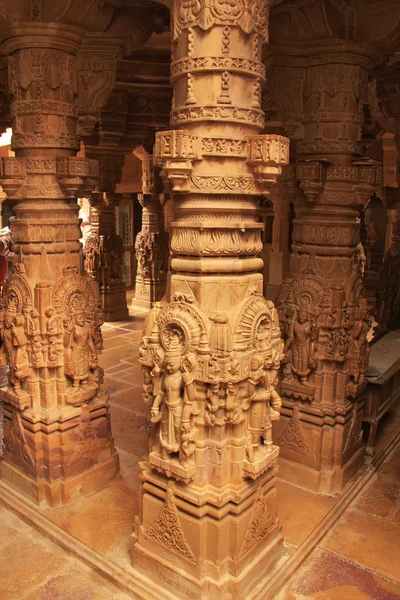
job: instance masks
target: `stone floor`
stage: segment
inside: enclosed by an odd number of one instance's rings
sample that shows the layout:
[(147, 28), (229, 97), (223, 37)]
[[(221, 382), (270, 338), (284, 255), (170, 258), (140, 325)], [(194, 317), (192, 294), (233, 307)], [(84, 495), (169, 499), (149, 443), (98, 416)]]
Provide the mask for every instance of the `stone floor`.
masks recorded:
[[(141, 373), (137, 358), (144, 315), (136, 314), (127, 322), (103, 325), (104, 349), (101, 362), (105, 369), (105, 383), (111, 395), (111, 417), (116, 446), (120, 457), (122, 477), (97, 493), (67, 506), (39, 511), (41, 515), (88, 548), (126, 573), (130, 573), (129, 545), (134, 519), (138, 512), (138, 461), (148, 452), (148, 407), (141, 401)], [(398, 445), (370, 482), (344, 513), (281, 592), (274, 596), (275, 600), (317, 599), (322, 600), (400, 600), (400, 449)], [(0, 600), (122, 600), (130, 597), (4, 508), (0, 506)], [(284, 562), (297, 551), (339, 501), (341, 497), (320, 497), (280, 481), (278, 488), (280, 517), (285, 538)], [(400, 425), (400, 410), (396, 410), (383, 421), (377, 443), (377, 452)]]

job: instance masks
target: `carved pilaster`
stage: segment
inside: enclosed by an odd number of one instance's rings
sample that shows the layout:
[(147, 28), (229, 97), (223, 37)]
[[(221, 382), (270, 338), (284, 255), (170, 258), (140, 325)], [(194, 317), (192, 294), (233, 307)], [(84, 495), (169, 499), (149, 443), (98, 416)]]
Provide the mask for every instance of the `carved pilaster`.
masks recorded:
[[(77, 29), (60, 25), (35, 23), (10, 29), (1, 51), (8, 56), (9, 89), (12, 96), (11, 109), (15, 157), (3, 158), (0, 164), (1, 183), (9, 198), (13, 200), (16, 219), (13, 230), (13, 273), (4, 286), (1, 333), (10, 367), (9, 386), (1, 394), (4, 411), (4, 436), (5, 448), (0, 475), (39, 503), (47, 501), (52, 505), (72, 499), (79, 493), (91, 492), (108, 482), (117, 473), (117, 461), (111, 437), (107, 395), (101, 390), (102, 372), (100, 365), (102, 312), (97, 284), (80, 272), (80, 233), (76, 196), (91, 193), (99, 174), (96, 161), (75, 156), (79, 146), (76, 134), (77, 55), (83, 38)], [(90, 443), (90, 447), (79, 453), (77, 447)]]
[(137, 196), (143, 208), (142, 217), (142, 229), (138, 234), (135, 241), (135, 246), (137, 265), (135, 296), (132, 302), (133, 307), (152, 308), (154, 303), (161, 300), (165, 292), (168, 266), (168, 238), (164, 228), (164, 222), (162, 206), (160, 200), (160, 194), (157, 190), (161, 186), (156, 184), (154, 171), (153, 156), (147, 152), (142, 146), (133, 152), (142, 162), (142, 187), (143, 193)]
[[(277, 514), (275, 483), (278, 449), (271, 438), (272, 421), (279, 418), (281, 401), (275, 387), (283, 347), (275, 307), (262, 296), (262, 260), (257, 256), (262, 247), (259, 199), (277, 179), (288, 160), (288, 140), (280, 136), (261, 134), (265, 118), (260, 106), (260, 90), (264, 75), (260, 49), (267, 36), (268, 2), (247, 0), (239, 3), (213, 1), (187, 2), (175, 0), (173, 8), (172, 80), (174, 91), (170, 130), (157, 133), (154, 154), (155, 164), (160, 167), (173, 195), (173, 217), (170, 226), (171, 275), (166, 297), (149, 312), (139, 353), (144, 376), (143, 398), (151, 407), (152, 434), (149, 461), (141, 465), (143, 481), (141, 511), (133, 541), (133, 567), (165, 587), (179, 573), (180, 587), (172, 589), (177, 598), (231, 595), (240, 600), (248, 597), (249, 587), (256, 587), (280, 555), (282, 539)], [(165, 511), (174, 521), (174, 536), (165, 533)], [(260, 560), (266, 569), (260, 573)]]

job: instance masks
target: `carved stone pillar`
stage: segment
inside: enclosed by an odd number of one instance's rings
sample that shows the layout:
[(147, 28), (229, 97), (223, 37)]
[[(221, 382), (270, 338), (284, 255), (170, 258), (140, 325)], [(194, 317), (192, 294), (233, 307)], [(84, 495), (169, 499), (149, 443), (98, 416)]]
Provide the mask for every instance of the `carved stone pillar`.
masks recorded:
[[(381, 335), (390, 330), (394, 330), (400, 328), (400, 209), (399, 188), (386, 189), (386, 201), (389, 206), (390, 220), (388, 227), (390, 231), (390, 246), (387, 251), (382, 265), (377, 293), (377, 317), (378, 325), (375, 330), (375, 334)], [(400, 153), (400, 62), (394, 58), (393, 63), (388, 66), (378, 84), (378, 92), (385, 115), (389, 120), (395, 134), (395, 138), (398, 154)], [(399, 160), (398, 158), (397, 173), (398, 182), (400, 187)]]
[(120, 321), (128, 319), (129, 315), (126, 299), (126, 285), (122, 277), (122, 268), (124, 261), (124, 247), (122, 239), (116, 232), (116, 209), (122, 201), (122, 194), (104, 192), (102, 193), (92, 193), (91, 198), (91, 223), (99, 244), (98, 249), (94, 247), (94, 252), (98, 254), (98, 266), (96, 270), (97, 280), (99, 284), (100, 295), (105, 321)]
[(373, 63), (361, 53), (345, 53), (342, 58), (338, 52), (329, 56), (319, 55), (307, 69), (304, 93), (304, 141), (297, 145), (297, 177), (305, 196), (296, 203), (289, 277), (282, 284), (279, 296), (279, 308), (282, 331), (285, 342), (285, 362), (280, 390), (283, 399), (282, 418), (276, 425), (276, 435), (281, 449), (283, 477), (322, 493), (331, 493), (342, 489), (363, 462), (361, 426), (362, 422), (364, 378), (369, 352), (367, 336), (371, 323), (368, 306), (363, 290), (360, 259), (357, 247), (359, 240), (358, 207), (366, 203), (378, 182), (380, 168), (361, 158), (361, 148), (358, 143), (362, 117), (361, 109), (367, 83), (367, 68)]
[(141, 146), (133, 152), (142, 162), (142, 194), (138, 194), (138, 199), (142, 206), (142, 229), (138, 234), (135, 241), (135, 246), (137, 265), (135, 296), (132, 302), (132, 307), (145, 308), (151, 308), (155, 302), (161, 300), (165, 292), (168, 263), (168, 239), (164, 227), (164, 220), (163, 211), (155, 179), (153, 157)]
[(278, 449), (271, 440), (271, 420), (278, 419), (281, 401), (274, 387), (283, 350), (275, 307), (262, 296), (262, 260), (257, 257), (262, 247), (258, 197), (276, 180), (288, 158), (288, 139), (275, 135), (261, 135), (264, 118), (260, 105), (260, 86), (264, 76), (260, 49), (268, 34), (268, 3), (263, 0), (245, 0), (239, 3), (174, 1), (173, 6), (173, 59), (171, 69), (174, 94), (171, 122), (174, 130), (157, 133), (154, 157), (173, 187), (174, 217), (170, 224), (171, 278), (166, 298), (149, 311), (139, 353), (144, 376), (143, 399), (150, 405), (153, 428), (149, 460), (141, 464), (142, 490), (140, 513), (133, 538), (133, 563), (157, 595), (156, 585), (172, 590), (176, 599), (233, 597), (243, 600), (267, 578), (272, 564), (280, 558), (282, 545), (275, 491)]
[[(116, 232), (116, 208), (122, 201), (122, 195), (116, 192), (116, 186), (121, 180), (125, 157), (130, 150), (119, 146), (125, 130), (128, 110), (128, 97), (126, 93), (111, 93), (102, 108), (98, 110), (97, 128), (94, 134), (91, 128), (94, 116), (81, 107), (79, 112), (81, 129), (85, 132), (84, 141), (84, 154), (99, 161), (99, 181), (96, 188), (97, 192), (91, 195), (91, 224), (98, 237), (99, 251), (99, 265), (96, 269), (105, 321), (119, 321), (128, 319), (129, 315), (126, 299), (126, 285), (122, 277), (122, 268), (124, 261), (124, 246), (121, 238)], [(94, 82), (99, 78), (102, 86), (109, 90), (115, 80), (115, 60), (114, 71), (106, 70), (111, 58), (100, 62), (104, 69), (99, 77), (96, 71), (89, 71)], [(94, 61), (97, 66), (99, 61)]]
[(266, 48), (264, 61), (267, 71), (267, 84), (263, 92), (263, 105), (266, 119), (265, 131), (277, 133), (282, 132), (290, 138), (290, 164), (284, 167), (282, 175), (278, 183), (271, 192), (271, 198), (274, 210), (274, 217), (271, 250), (269, 260), (269, 276), (266, 293), (267, 297), (274, 301), (276, 300), (280, 285), (288, 273), (290, 252), (289, 243), (290, 221), (292, 212), (290, 204), (296, 201), (299, 194), (299, 187), (296, 178), (296, 149), (298, 140), (294, 139), (302, 125), (303, 103), (303, 94), (305, 74), (305, 68), (286, 64), (271, 64), (271, 59)]
[(391, 330), (396, 330), (400, 328), (400, 190), (397, 188), (387, 188), (386, 193), (386, 202), (389, 207), (387, 211), (388, 215), (388, 248), (383, 261), (379, 276), (379, 285), (376, 294), (376, 320), (378, 324), (375, 329), (375, 336), (380, 336)]
[(102, 373), (98, 357), (102, 348), (101, 326), (102, 314), (97, 283), (81, 274), (77, 195), (89, 194), (95, 185), (98, 169), (96, 161), (75, 157), (79, 146), (76, 134), (77, 55), (82, 39), (78, 29), (56, 24), (32, 22), (10, 28), (0, 50), (8, 57), (9, 90), (12, 95), (11, 111), (15, 157), (1, 159), (1, 183), (9, 198), (13, 200), (16, 217), (13, 233), (15, 255), (12, 275), (4, 285), (1, 333), (10, 368), (9, 385), (0, 395), (4, 411), (4, 453), (0, 468), (1, 477), (37, 503), (47, 502), (52, 505), (70, 500), (82, 493), (90, 493), (107, 483), (117, 473), (118, 463), (111, 436), (107, 394), (101, 391)]

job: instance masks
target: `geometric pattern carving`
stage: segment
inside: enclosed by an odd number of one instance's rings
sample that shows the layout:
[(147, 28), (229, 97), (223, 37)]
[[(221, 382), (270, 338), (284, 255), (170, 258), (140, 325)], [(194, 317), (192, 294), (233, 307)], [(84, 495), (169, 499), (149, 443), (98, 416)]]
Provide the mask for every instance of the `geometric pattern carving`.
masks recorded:
[(159, 516), (154, 523), (144, 534), (145, 537), (154, 540), (163, 546), (169, 551), (173, 552), (181, 557), (186, 559), (193, 563), (196, 563), (196, 559), (186, 540), (180, 523), (174, 495), (172, 482), (169, 482), (166, 494), (165, 503)]
[(242, 557), (252, 549), (265, 537), (269, 534), (276, 525), (276, 523), (268, 511), (268, 501), (266, 496), (264, 496), (262, 487), (260, 487), (256, 495), (254, 503), (251, 517), (248, 529), (245, 536), (242, 546), (240, 550), (239, 557)]
[(296, 452), (302, 455), (309, 455), (309, 449), (303, 435), (301, 429), (299, 411), (299, 409), (296, 405), (293, 409), (292, 417), (283, 430), (278, 440), (278, 445), (280, 446)]

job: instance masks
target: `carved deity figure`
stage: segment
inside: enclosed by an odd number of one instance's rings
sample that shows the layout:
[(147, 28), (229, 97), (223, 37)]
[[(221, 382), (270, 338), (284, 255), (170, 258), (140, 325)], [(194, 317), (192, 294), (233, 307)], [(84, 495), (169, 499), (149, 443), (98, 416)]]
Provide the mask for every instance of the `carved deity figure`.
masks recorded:
[(66, 317), (63, 322), (64, 328), (65, 370), (65, 374), (70, 376), (73, 381), (73, 387), (79, 387), (80, 383), (87, 384), (90, 370), (95, 370), (98, 366), (98, 359), (96, 349), (91, 336), (89, 324), (87, 322), (83, 306), (76, 306), (72, 314), (72, 320)]
[(98, 274), (98, 271), (100, 267), (100, 243), (99, 238), (96, 232), (90, 231), (85, 240), (84, 248), (85, 256), (85, 270), (87, 274), (96, 279)]
[(348, 348), (349, 364), (349, 374), (353, 377), (354, 383), (358, 384), (364, 378), (364, 374), (368, 365), (369, 355), (369, 345), (367, 340), (367, 336), (371, 326), (372, 319), (369, 314), (369, 307), (366, 300), (362, 298), (360, 302), (360, 307), (357, 309), (354, 324), (350, 334), (350, 339)]
[(29, 374), (29, 360), (27, 350), (27, 339), (25, 331), (25, 320), (23, 314), (17, 314), (17, 307), (15, 302), (12, 298), (9, 302), (4, 315), (4, 327), (2, 333), (2, 337), (6, 352), (8, 356), (10, 368), (10, 382), (15, 391), (21, 388), (21, 380), (25, 379)]
[[(290, 325), (284, 351), (286, 356), (286, 361), (291, 363), (291, 372), (297, 376), (302, 385), (308, 385), (308, 377), (316, 366), (316, 361), (315, 352), (316, 354), (315, 344), (318, 338), (318, 329), (306, 310), (300, 309), (297, 314), (297, 318), (292, 321)], [(292, 377), (291, 373), (288, 373), (288, 378)]]
[(246, 448), (249, 461), (253, 463), (255, 454), (260, 444), (260, 439), (263, 438), (268, 449), (272, 446), (272, 421), (279, 420), (282, 402), (280, 397), (273, 385), (276, 376), (275, 369), (270, 372), (271, 360), (266, 361), (262, 355), (254, 355), (251, 361), (251, 370), (250, 375), (242, 392), (244, 396), (242, 404), (242, 409), (247, 412), (248, 417), (247, 424), (249, 436), (249, 442)]
[(142, 231), (137, 235), (135, 245), (135, 250), (137, 262), (137, 274), (143, 278), (152, 276), (151, 275), (152, 266), (155, 260), (154, 251), (154, 242), (149, 232), (147, 231)]
[[(168, 458), (170, 454), (179, 453), (180, 461), (185, 461), (192, 453), (195, 432), (192, 427), (191, 421), (192, 409), (196, 394), (194, 381), (195, 358), (190, 356), (182, 356), (179, 342), (177, 337), (172, 337), (169, 348), (165, 354), (164, 372), (161, 371), (160, 366), (156, 364), (152, 372), (153, 377), (155, 376), (154, 402), (151, 408), (151, 421), (155, 423), (160, 422), (160, 429), (159, 436), (164, 458)], [(159, 372), (159, 381), (156, 380)]]

